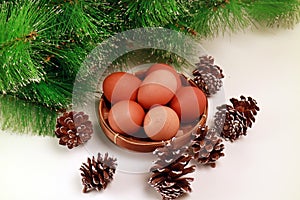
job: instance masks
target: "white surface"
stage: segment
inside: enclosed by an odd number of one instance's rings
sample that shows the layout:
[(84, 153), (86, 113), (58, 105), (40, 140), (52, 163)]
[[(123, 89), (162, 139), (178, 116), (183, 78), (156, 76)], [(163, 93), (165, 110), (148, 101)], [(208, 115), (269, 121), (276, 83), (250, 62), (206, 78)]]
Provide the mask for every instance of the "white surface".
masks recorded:
[[(216, 60), (222, 67), (226, 76), (224, 80), (225, 91), (227, 100), (232, 97), (238, 97), (242, 94), (254, 97), (258, 102), (261, 109), (253, 128), (248, 131), (248, 136), (233, 144), (226, 142), (226, 156), (220, 159), (215, 169), (198, 169), (192, 176), (196, 179), (192, 184), (193, 192), (183, 199), (220, 200), (242, 200), (265, 199), (280, 200), (284, 199), (295, 200), (300, 199), (300, 174), (299, 169), (300, 160), (298, 142), (299, 142), (300, 96), (299, 81), (300, 75), (300, 24), (293, 30), (271, 30), (240, 33), (203, 42), (204, 47)], [(18, 200), (29, 199), (33, 200), (68, 199), (76, 200), (101, 199), (110, 199), (151, 200), (160, 199), (160, 195), (151, 189), (147, 183), (148, 174), (127, 174), (119, 172), (115, 174), (115, 179), (106, 190), (99, 193), (93, 192), (86, 194), (82, 193), (81, 179), (79, 170), (81, 163), (85, 161), (88, 154), (82, 147), (70, 151), (58, 145), (55, 138), (20, 135), (10, 133), (0, 132), (0, 200)]]

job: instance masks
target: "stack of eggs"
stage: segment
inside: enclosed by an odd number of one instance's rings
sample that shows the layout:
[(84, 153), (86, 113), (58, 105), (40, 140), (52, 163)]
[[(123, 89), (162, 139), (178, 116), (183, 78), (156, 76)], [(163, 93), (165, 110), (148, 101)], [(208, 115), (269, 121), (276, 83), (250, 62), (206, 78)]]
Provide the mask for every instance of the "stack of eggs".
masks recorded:
[(177, 134), (182, 124), (187, 124), (198, 120), (203, 113), (206, 107), (206, 96), (200, 89), (186, 84), (187, 81), (181, 77), (182, 75), (178, 74), (174, 68), (165, 64), (154, 64), (147, 70), (141, 73), (132, 74), (124, 72), (114, 72), (106, 77), (103, 83), (103, 92), (106, 99), (110, 102), (111, 106), (108, 115), (108, 124), (112, 130), (120, 134), (128, 135), (139, 138), (146, 138), (155, 141), (162, 141), (169, 140)]

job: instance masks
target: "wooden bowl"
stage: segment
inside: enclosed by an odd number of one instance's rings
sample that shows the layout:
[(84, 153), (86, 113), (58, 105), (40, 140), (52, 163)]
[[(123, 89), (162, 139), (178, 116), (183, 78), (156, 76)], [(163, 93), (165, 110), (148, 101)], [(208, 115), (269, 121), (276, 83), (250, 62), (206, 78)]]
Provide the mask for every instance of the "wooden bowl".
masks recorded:
[[(117, 133), (111, 129), (108, 123), (108, 113), (110, 108), (110, 104), (103, 95), (100, 99), (98, 108), (99, 120), (100, 125), (104, 133), (109, 139), (112, 142), (116, 145), (120, 147), (138, 152), (153, 152), (156, 148), (164, 146), (167, 141), (153, 141), (147, 138), (138, 138), (131, 136)], [(176, 135), (176, 144), (181, 146), (187, 144), (190, 140), (192, 133), (200, 126), (205, 125), (207, 119), (208, 107), (208, 102), (206, 97), (206, 104), (204, 112), (200, 117), (199, 120), (192, 123), (181, 126), (178, 133), (182, 133)], [(193, 86), (195, 86), (194, 82), (188, 79), (187, 79), (189, 83)]]

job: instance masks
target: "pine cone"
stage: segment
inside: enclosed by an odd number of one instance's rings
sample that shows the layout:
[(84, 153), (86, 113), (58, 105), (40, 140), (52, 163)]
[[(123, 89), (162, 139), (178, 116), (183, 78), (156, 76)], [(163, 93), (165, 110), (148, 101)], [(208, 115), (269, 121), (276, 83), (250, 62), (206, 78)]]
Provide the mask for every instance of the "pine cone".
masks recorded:
[(197, 71), (199, 72), (194, 75), (205, 74), (211, 74), (215, 76), (216, 78), (220, 79), (224, 78), (223, 70), (218, 66), (214, 64), (214, 58), (211, 56), (205, 55), (207, 56), (203, 56), (199, 57), (199, 63), (197, 63), (195, 64), (196, 68)]
[(261, 110), (258, 108), (257, 103), (253, 98), (249, 97), (247, 98), (243, 96), (240, 96), (241, 100), (239, 101), (238, 99), (232, 98), (231, 97), (230, 101), (233, 105), (234, 108), (245, 116), (246, 120), (246, 125), (251, 128), (253, 123), (255, 122), (255, 117), (253, 116), (257, 115), (257, 111)]
[(221, 80), (215, 77), (214, 75), (210, 74), (206, 74), (200, 75), (202, 74), (197, 75), (194, 75), (200, 73), (196, 70), (193, 72), (194, 76), (195, 76), (193, 80), (198, 87), (207, 95), (210, 96), (217, 93), (221, 88), (223, 84)]
[(89, 116), (83, 113), (85, 112), (78, 112), (72, 111), (70, 112), (66, 112), (61, 116), (57, 118), (56, 128), (55, 133), (58, 138), (60, 138), (59, 143), (59, 144), (63, 145), (67, 145), (68, 148), (71, 149), (86, 142), (90, 139), (93, 132), (92, 122), (88, 120)]
[(200, 59), (199, 63), (196, 63), (196, 68), (193, 72), (194, 79), (193, 80), (199, 88), (203, 90), (203, 92), (209, 96), (217, 93), (223, 85), (221, 79), (225, 77), (224, 76), (220, 67), (214, 64), (214, 58), (211, 56), (203, 56), (198, 59)]
[(195, 165), (188, 167), (187, 166), (192, 157), (187, 154), (181, 156), (176, 160), (167, 166), (162, 168), (157, 168), (152, 171), (152, 174), (149, 180), (149, 184), (158, 192), (160, 193), (163, 198), (163, 200), (168, 200), (175, 199), (179, 197), (188, 192), (191, 192), (190, 181), (191, 183), (194, 179), (193, 178), (183, 177), (185, 175), (189, 173), (191, 173), (195, 171)]
[(220, 133), (220, 134), (224, 139), (228, 140), (228, 139), (232, 142), (239, 138), (242, 135), (246, 135), (247, 129), (247, 120), (242, 113), (241, 113), (232, 107), (232, 106), (223, 104), (225, 105), (217, 107), (218, 110), (216, 114), (215, 113), (215, 118), (214, 123), (215, 121), (215, 126)]
[(196, 66), (200, 66), (201, 65), (206, 66), (215, 64), (214, 63), (214, 57), (212, 56), (206, 55), (204, 56), (200, 56), (199, 59), (199, 63), (196, 64)]
[(190, 147), (190, 152), (194, 159), (199, 163), (205, 165), (209, 165), (214, 168), (216, 165), (215, 161), (216, 162), (220, 157), (224, 156), (224, 155), (223, 151), (225, 146), (222, 143), (222, 139), (218, 137), (218, 134), (216, 129), (213, 128), (209, 130), (207, 126), (204, 127), (199, 127), (195, 133), (193, 133), (194, 137), (194, 138)]
[(195, 166), (186, 167), (192, 158), (187, 152), (187, 146), (178, 146), (175, 139), (173, 138), (170, 143), (169, 141), (164, 147), (156, 149), (153, 153), (159, 158), (155, 162), (153, 167), (151, 169), (152, 174), (149, 180), (149, 184), (157, 190), (162, 196), (164, 200), (174, 199), (184, 194), (184, 193), (191, 192), (190, 184), (193, 180), (193, 178), (182, 177), (187, 174), (195, 171)]
[(96, 160), (93, 155), (92, 159), (88, 158), (87, 163), (83, 163), (80, 169), (83, 172), (81, 173), (82, 179), (82, 184), (84, 185), (83, 192), (86, 193), (90, 191), (95, 189), (95, 190), (99, 191), (106, 188), (108, 184), (112, 181), (114, 173), (115, 173), (116, 169), (116, 159), (114, 158), (108, 157), (108, 153), (106, 153), (103, 159), (100, 153), (98, 153), (98, 156)]
[(176, 144), (176, 140), (175, 138), (171, 138), (173, 139), (169, 142), (165, 142), (167, 143), (162, 147), (157, 149), (152, 153), (158, 157), (158, 159), (154, 162), (155, 166), (155, 169), (153, 168), (152, 167), (151, 171), (155, 170), (157, 168), (161, 168), (169, 165), (174, 162), (180, 157), (187, 152), (188, 146), (179, 146)]

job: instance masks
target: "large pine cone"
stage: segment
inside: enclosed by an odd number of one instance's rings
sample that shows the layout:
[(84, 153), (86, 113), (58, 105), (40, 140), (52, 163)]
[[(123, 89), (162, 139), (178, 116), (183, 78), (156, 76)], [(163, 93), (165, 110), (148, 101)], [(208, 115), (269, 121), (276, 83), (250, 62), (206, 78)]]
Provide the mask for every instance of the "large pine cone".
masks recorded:
[(188, 147), (185, 145), (183, 146), (178, 143), (174, 137), (171, 141), (166, 143), (164, 147), (158, 148), (153, 152), (158, 158), (154, 163), (154, 165), (151, 169), (152, 174), (149, 180), (149, 184), (159, 192), (162, 196), (164, 200), (174, 199), (184, 194), (184, 193), (191, 192), (190, 183), (194, 178), (187, 178), (183, 176), (194, 171), (196, 166), (187, 166), (192, 158), (187, 151)]
[(149, 184), (158, 192), (160, 193), (164, 200), (170, 200), (175, 199), (181, 196), (186, 193), (191, 192), (190, 182), (191, 182), (195, 179), (183, 176), (187, 174), (195, 171), (195, 165), (189, 167), (187, 166), (192, 157), (187, 154), (181, 156), (173, 162), (167, 166), (160, 168), (159, 166), (152, 168), (152, 174), (149, 180)]
[(215, 167), (216, 165), (215, 161), (216, 162), (220, 157), (224, 156), (224, 155), (223, 151), (225, 146), (222, 143), (222, 139), (219, 137), (216, 129), (210, 129), (209, 130), (207, 126), (203, 127), (199, 127), (195, 133), (193, 133), (194, 137), (190, 148), (190, 152), (194, 159), (199, 163), (205, 165), (210, 165), (211, 167)]
[(247, 98), (243, 96), (240, 96), (241, 100), (235, 99), (236, 98), (231, 98), (230, 101), (235, 109), (244, 115), (246, 119), (246, 125), (251, 128), (253, 123), (255, 122), (255, 117), (253, 116), (257, 115), (257, 111), (261, 110), (260, 109), (257, 105), (257, 101), (250, 97)]
[(196, 84), (205, 94), (209, 96), (215, 94), (219, 91), (223, 84), (221, 80), (224, 76), (220, 67), (214, 64), (214, 58), (211, 56), (203, 56), (198, 59), (200, 59), (199, 63), (196, 63), (196, 68), (193, 72), (194, 79), (193, 80)]
[(232, 107), (232, 106), (223, 104), (225, 105), (218, 106), (217, 108), (218, 110), (215, 115), (215, 126), (220, 134), (224, 139), (229, 140), (232, 142), (239, 138), (242, 135), (246, 135), (247, 129), (247, 120), (242, 113), (241, 113)]
[(108, 153), (106, 153), (103, 159), (100, 153), (98, 153), (98, 156), (96, 160), (93, 155), (92, 159), (88, 158), (87, 163), (83, 163), (80, 169), (83, 172), (81, 173), (82, 179), (82, 184), (84, 185), (83, 192), (86, 193), (90, 191), (95, 189), (95, 190), (99, 191), (106, 188), (108, 184), (112, 181), (114, 173), (115, 173), (116, 169), (116, 159), (114, 158), (108, 157)]
[(89, 119), (88, 115), (84, 114), (84, 112), (78, 112), (73, 111), (69, 112), (66, 112), (61, 116), (57, 118), (56, 128), (55, 133), (58, 138), (60, 138), (59, 143), (59, 144), (64, 145), (65, 145), (70, 149), (71, 149), (86, 142), (90, 139), (93, 132), (92, 122), (87, 119)]

